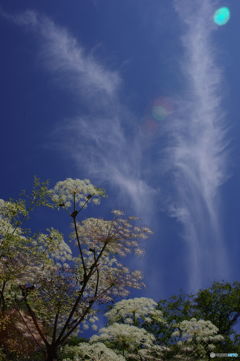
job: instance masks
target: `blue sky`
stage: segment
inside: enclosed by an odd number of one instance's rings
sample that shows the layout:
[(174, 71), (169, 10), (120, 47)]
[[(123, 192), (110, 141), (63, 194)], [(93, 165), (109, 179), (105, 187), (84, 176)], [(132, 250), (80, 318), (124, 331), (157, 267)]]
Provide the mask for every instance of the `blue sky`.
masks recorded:
[[(89, 208), (84, 215), (107, 216), (111, 208), (124, 209), (129, 213), (141, 216), (144, 223), (153, 229), (154, 234), (145, 246), (146, 253), (143, 259), (134, 260), (131, 264), (145, 273), (146, 289), (136, 293), (159, 299), (175, 294), (181, 289), (187, 292), (209, 286), (213, 280), (233, 281), (239, 279), (239, 186), (240, 182), (239, 161), (239, 133), (240, 53), (238, 45), (240, 2), (234, 1), (186, 0), (159, 1), (155, 0), (95, 0), (66, 2), (61, 0), (23, 1), (25, 2), (1, 0), (0, 37), (2, 48), (0, 62), (1, 119), (2, 125), (0, 151), (2, 170), (0, 181), (1, 198), (15, 197), (22, 188), (30, 188), (34, 174), (53, 183), (66, 178), (90, 178), (93, 183), (106, 189), (109, 195), (100, 208)], [(229, 6), (232, 17), (227, 25), (218, 28), (212, 21), (213, 12), (221, 6)]]

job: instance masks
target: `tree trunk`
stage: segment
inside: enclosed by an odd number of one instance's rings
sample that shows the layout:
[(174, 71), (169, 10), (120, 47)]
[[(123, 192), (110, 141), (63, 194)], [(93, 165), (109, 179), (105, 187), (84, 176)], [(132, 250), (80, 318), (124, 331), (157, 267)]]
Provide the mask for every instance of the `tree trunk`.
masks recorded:
[(47, 350), (47, 356), (46, 361), (57, 361), (57, 348), (54, 346), (50, 346)]

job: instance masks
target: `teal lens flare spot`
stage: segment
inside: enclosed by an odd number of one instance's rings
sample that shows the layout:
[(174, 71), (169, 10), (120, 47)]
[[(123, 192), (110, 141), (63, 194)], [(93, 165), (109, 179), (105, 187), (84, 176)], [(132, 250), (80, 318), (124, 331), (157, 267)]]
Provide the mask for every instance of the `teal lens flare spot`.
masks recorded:
[(220, 26), (224, 25), (229, 21), (230, 17), (230, 12), (229, 8), (225, 7), (224, 7), (217, 9), (214, 15), (213, 19), (216, 24)]
[(165, 118), (165, 117), (169, 115), (169, 113), (166, 108), (163, 107), (165, 106), (155, 105), (157, 106), (153, 106), (152, 111), (152, 116), (157, 120), (161, 120)]

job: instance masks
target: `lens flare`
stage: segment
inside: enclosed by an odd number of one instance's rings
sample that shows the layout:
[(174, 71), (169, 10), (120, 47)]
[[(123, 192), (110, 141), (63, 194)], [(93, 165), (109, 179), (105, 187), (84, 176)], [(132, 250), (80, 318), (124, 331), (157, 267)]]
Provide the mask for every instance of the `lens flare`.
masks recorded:
[(152, 108), (152, 114), (153, 118), (160, 121), (167, 117), (172, 113), (173, 109), (172, 103), (170, 98), (165, 97), (160, 97), (154, 101)]
[(220, 26), (224, 25), (229, 21), (230, 17), (230, 12), (229, 8), (225, 7), (224, 7), (217, 9), (214, 15), (213, 19), (215, 23), (216, 24)]

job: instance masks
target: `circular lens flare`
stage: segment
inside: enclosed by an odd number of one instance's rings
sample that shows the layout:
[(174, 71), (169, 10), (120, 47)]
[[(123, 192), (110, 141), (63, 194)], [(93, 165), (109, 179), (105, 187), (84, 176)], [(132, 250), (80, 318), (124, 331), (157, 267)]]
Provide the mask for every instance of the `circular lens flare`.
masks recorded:
[(170, 99), (166, 97), (160, 97), (153, 102), (152, 111), (152, 115), (154, 119), (159, 120), (159, 121), (164, 119), (170, 115), (172, 113), (173, 109), (172, 103)]
[(230, 17), (230, 12), (229, 8), (225, 7), (224, 7), (217, 9), (214, 15), (213, 19), (215, 23), (216, 24), (220, 26), (224, 25), (229, 21)]

